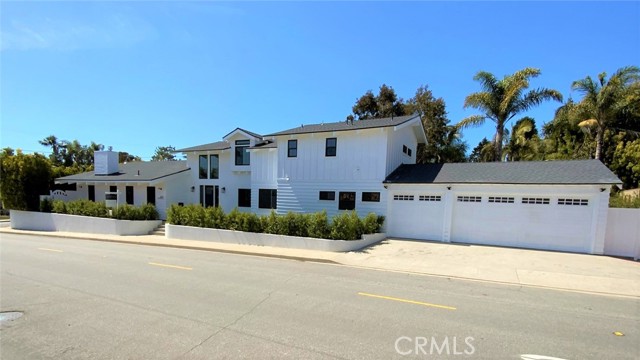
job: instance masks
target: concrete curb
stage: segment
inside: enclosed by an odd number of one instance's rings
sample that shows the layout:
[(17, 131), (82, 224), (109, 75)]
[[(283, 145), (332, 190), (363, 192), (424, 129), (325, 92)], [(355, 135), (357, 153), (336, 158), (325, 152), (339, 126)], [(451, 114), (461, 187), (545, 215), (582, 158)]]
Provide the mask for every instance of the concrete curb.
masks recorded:
[(72, 236), (56, 234), (45, 232), (28, 232), (20, 230), (12, 230), (8, 231), (0, 228), (0, 233), (30, 236), (43, 236), (66, 239), (96, 241), (116, 243), (138, 245), (152, 246), (183, 249), (215, 252), (242, 255), (284, 259), (298, 261), (307, 262), (326, 263), (328, 264), (343, 265), (335, 261), (327, 259), (279, 254), (275, 254), (237, 250), (225, 249), (200, 246), (182, 245), (166, 243), (122, 240), (114, 239), (102, 238), (83, 236)]

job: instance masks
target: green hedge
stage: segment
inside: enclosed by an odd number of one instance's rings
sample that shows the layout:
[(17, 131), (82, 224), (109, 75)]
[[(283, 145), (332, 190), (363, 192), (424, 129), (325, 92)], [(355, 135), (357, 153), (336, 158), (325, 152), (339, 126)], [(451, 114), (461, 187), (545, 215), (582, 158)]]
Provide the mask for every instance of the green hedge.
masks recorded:
[(329, 221), (326, 211), (308, 214), (304, 214), (289, 212), (285, 215), (277, 215), (273, 210), (268, 216), (259, 216), (253, 213), (241, 212), (235, 209), (226, 215), (220, 207), (211, 207), (205, 208), (200, 205), (192, 205), (182, 206), (172, 205), (168, 210), (167, 223), (178, 225), (211, 228), (259, 233), (264, 233), (305, 237), (345, 240), (360, 240), (363, 234), (370, 234), (379, 232), (385, 217), (370, 213), (363, 218), (359, 217), (355, 211), (342, 212)]
[(62, 214), (77, 215), (106, 218), (111, 217), (120, 220), (159, 220), (159, 215), (154, 205), (150, 204), (146, 204), (140, 207), (136, 207), (129, 205), (121, 205), (112, 211), (112, 216), (109, 215), (109, 211), (104, 202), (96, 202), (88, 200), (78, 200), (67, 202), (56, 200), (52, 201), (47, 199), (42, 199), (40, 206), (41, 212), (50, 212)]
[(640, 196), (624, 196), (620, 193), (611, 196), (609, 202), (609, 207), (614, 208), (640, 208)]

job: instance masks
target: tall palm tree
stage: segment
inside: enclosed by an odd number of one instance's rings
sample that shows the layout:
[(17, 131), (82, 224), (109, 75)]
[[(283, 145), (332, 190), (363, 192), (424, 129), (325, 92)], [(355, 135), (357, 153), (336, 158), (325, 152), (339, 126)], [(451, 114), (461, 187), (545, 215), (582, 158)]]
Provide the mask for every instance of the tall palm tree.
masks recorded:
[(583, 97), (576, 107), (576, 114), (582, 120), (578, 125), (583, 128), (590, 129), (595, 129), (595, 137), (596, 143), (595, 158), (602, 161), (603, 141), (605, 131), (615, 126), (616, 121), (627, 115), (628, 111), (635, 112), (638, 91), (640, 78), (640, 68), (632, 65), (618, 69), (609, 80), (605, 72), (598, 75), (597, 81), (588, 76), (583, 79), (572, 82), (572, 89), (582, 93)]
[(57, 164), (61, 162), (60, 157), (60, 149), (61, 145), (58, 140), (56, 136), (52, 135), (51, 135), (39, 141), (40, 144), (47, 147), (51, 147), (52, 149), (52, 153), (50, 156), (50, 158), (54, 164)]
[(540, 88), (525, 92), (529, 87), (529, 80), (540, 75), (540, 70), (535, 68), (525, 68), (510, 75), (506, 75), (503, 79), (499, 80), (490, 72), (480, 71), (474, 76), (474, 80), (480, 82), (483, 91), (470, 94), (465, 98), (464, 108), (472, 107), (483, 111), (484, 115), (474, 115), (461, 120), (456, 126), (463, 128), (481, 125), (489, 118), (497, 125), (493, 143), (495, 150), (494, 162), (502, 159), (503, 138), (506, 124), (515, 116), (530, 109), (546, 100), (562, 101), (562, 95), (554, 89)]

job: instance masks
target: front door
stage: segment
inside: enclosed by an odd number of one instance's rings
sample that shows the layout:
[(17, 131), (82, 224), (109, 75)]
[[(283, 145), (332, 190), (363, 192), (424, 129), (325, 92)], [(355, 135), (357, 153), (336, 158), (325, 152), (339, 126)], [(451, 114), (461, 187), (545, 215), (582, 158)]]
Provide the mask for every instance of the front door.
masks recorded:
[(156, 193), (156, 188), (154, 187), (147, 187), (147, 203), (155, 205)]
[(209, 207), (218, 206), (219, 198), (219, 187), (211, 185), (200, 185), (200, 201), (201, 205), (205, 207)]

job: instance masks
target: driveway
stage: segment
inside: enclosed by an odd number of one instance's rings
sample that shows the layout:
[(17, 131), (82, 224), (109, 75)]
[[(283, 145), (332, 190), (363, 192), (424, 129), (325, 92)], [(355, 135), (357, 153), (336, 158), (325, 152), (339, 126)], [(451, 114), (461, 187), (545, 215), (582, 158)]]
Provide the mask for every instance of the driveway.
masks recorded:
[(333, 260), (346, 265), (363, 267), (487, 281), (545, 287), (560, 288), (570, 290), (613, 294), (640, 297), (640, 263), (630, 260), (604, 256), (475, 245), (465, 244), (449, 244), (398, 239), (388, 239), (378, 244), (358, 252), (339, 254)]

